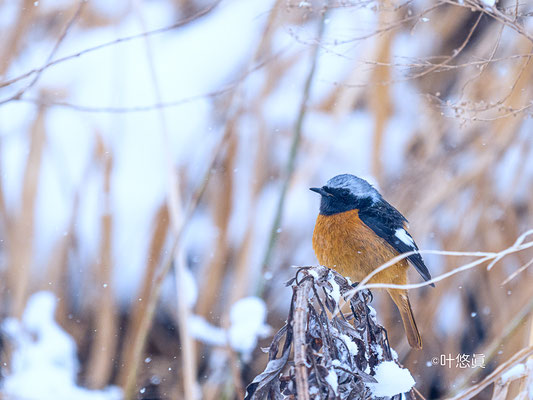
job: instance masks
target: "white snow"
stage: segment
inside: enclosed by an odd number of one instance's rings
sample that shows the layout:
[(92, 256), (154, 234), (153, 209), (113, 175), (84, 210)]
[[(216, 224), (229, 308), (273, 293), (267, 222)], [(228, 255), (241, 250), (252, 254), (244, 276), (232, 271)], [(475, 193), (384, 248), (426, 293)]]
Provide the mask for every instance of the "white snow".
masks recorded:
[(257, 297), (251, 296), (239, 300), (231, 307), (230, 316), (231, 325), (228, 333), (230, 346), (241, 353), (245, 361), (249, 360), (252, 352), (256, 347), (258, 338), (266, 337), (270, 333), (271, 329), (266, 323), (267, 310), (264, 301)]
[(54, 320), (56, 301), (54, 294), (50, 292), (39, 292), (30, 297), (21, 321), (8, 317), (2, 324), (2, 328), (12, 342), (14, 350), (10, 367), (10, 374), (5, 377), (4, 382), (3, 393), (9, 398), (22, 398), (26, 400), (108, 400), (121, 399), (121, 390), (116, 387), (110, 387), (102, 391), (93, 391), (77, 386), (76, 381), (78, 370), (78, 362), (75, 342)]
[(372, 344), (372, 349), (376, 352), (378, 356), (378, 360), (382, 360), (383, 358), (383, 350), (381, 346), (377, 344)]
[(338, 393), (338, 377), (335, 371), (334, 372), (334, 368), (330, 368), (326, 377), (326, 379), (327, 383), (331, 386), (337, 396)]
[(332, 288), (331, 290), (327, 289), (327, 290), (331, 296), (335, 301), (338, 306), (339, 302), (341, 296), (340, 287), (336, 281), (334, 276), (330, 271), (328, 278), (328, 282), (331, 284)]
[(379, 364), (376, 368), (374, 377), (377, 381), (377, 383), (368, 383), (366, 384), (371, 390), (375, 397), (388, 397), (407, 392), (415, 385), (415, 381), (408, 370), (400, 367), (394, 361), (386, 361)]
[(353, 355), (357, 355), (358, 353), (358, 347), (356, 343), (347, 335), (346, 334), (342, 334), (340, 335), (343, 340), (348, 348), (349, 352)]
[(185, 298), (187, 303), (189, 307), (193, 307), (197, 301), (198, 291), (196, 281), (194, 277), (189, 268), (185, 267), (184, 269), (183, 280), (180, 284), (180, 289), (185, 291)]
[(492, 7), (496, 4), (496, 0), (481, 0), (484, 5), (488, 7)]
[(501, 375), (501, 382), (502, 384), (506, 384), (507, 382), (515, 380), (525, 375), (526, 373), (526, 366), (521, 363), (514, 366), (507, 371)]
[(367, 306), (369, 310), (369, 316), (375, 321), (377, 321), (377, 313), (375, 309), (371, 306), (367, 304)]
[(211, 324), (202, 317), (197, 315), (190, 315), (188, 320), (189, 324), (189, 329), (190, 335), (198, 340), (210, 345), (219, 346), (224, 346), (227, 342), (227, 334), (225, 330), (219, 327), (215, 326)]
[(261, 298), (251, 296), (244, 298), (236, 302), (232, 307), (230, 313), (230, 326), (228, 330), (212, 325), (203, 318), (197, 315), (191, 315), (189, 318), (189, 327), (191, 336), (205, 343), (215, 346), (224, 346), (229, 343), (233, 349), (239, 352), (246, 361), (250, 359), (251, 354), (256, 347), (258, 339), (268, 336), (271, 332), (271, 327), (266, 324), (266, 317), (267, 313), (266, 306)]
[(528, 371), (527, 384), (527, 388), (529, 395), (529, 400), (533, 400), (533, 359), (529, 359), (528, 361), (527, 359), (526, 366)]
[(415, 247), (415, 245), (414, 241), (408, 233), (402, 228), (400, 228), (395, 231), (395, 236), (402, 241), (402, 242), (410, 247)]
[(318, 281), (319, 277), (319, 275), (317, 271), (314, 269), (312, 268), (308, 270), (308, 273), (313, 277), (315, 281)]

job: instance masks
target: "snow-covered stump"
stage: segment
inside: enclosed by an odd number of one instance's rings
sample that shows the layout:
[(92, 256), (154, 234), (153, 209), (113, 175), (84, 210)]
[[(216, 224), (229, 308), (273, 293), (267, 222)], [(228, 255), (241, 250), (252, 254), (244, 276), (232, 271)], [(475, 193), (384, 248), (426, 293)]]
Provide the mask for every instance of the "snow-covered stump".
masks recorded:
[[(401, 367), (397, 360), (397, 355), (389, 346), (386, 330), (377, 323), (375, 311), (369, 304), (373, 295), (367, 290), (359, 292), (349, 300), (351, 312), (346, 315), (339, 310), (340, 297), (347, 298), (346, 293), (353, 289), (347, 280), (336, 272), (324, 267), (300, 267), (294, 277), (287, 284), (293, 287), (293, 295), (286, 324), (276, 334), (268, 350), (269, 360), (266, 369), (247, 386), (246, 400), (277, 399), (362, 399), (395, 398), (415, 399), (411, 389), (415, 383), (409, 371)], [(291, 360), (291, 348), (294, 354)]]

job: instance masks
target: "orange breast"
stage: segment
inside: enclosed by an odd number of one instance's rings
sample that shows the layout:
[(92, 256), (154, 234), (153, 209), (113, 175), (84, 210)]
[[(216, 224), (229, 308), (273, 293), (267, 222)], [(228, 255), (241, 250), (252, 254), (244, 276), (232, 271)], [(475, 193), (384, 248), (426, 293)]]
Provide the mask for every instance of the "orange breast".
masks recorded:
[[(360, 220), (357, 209), (328, 216), (320, 214), (317, 219), (313, 235), (313, 248), (320, 264), (336, 270), (341, 274), (348, 277), (354, 282), (358, 282), (375, 269), (399, 254), (386, 241), (377, 235)], [(406, 284), (406, 277), (407, 261), (402, 261), (376, 275), (370, 282)]]

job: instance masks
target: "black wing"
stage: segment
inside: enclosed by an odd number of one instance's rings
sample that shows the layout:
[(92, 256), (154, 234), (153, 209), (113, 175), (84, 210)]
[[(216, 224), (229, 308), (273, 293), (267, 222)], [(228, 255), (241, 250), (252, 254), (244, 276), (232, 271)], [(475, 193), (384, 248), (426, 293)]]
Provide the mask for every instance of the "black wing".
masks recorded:
[[(359, 216), (362, 221), (366, 225), (379, 236), (385, 240), (399, 253), (404, 253), (418, 250), (418, 247), (408, 232), (404, 229), (404, 225), (407, 221), (403, 215), (385, 200), (380, 200), (379, 203), (359, 211)], [(431, 276), (420, 254), (414, 254), (407, 257), (407, 258), (426, 281), (430, 280)]]

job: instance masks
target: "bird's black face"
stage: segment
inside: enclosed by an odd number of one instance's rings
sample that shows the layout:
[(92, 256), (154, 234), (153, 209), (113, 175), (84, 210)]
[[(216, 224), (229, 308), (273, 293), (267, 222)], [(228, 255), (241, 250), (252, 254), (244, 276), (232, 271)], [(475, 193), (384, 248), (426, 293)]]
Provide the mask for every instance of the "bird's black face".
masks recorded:
[(309, 189), (321, 195), (320, 214), (325, 215), (331, 215), (356, 209), (364, 209), (372, 205), (372, 201), (370, 197), (364, 197), (356, 196), (349, 191), (351, 190), (344, 188), (332, 188), (324, 185), (322, 188), (311, 188)]

